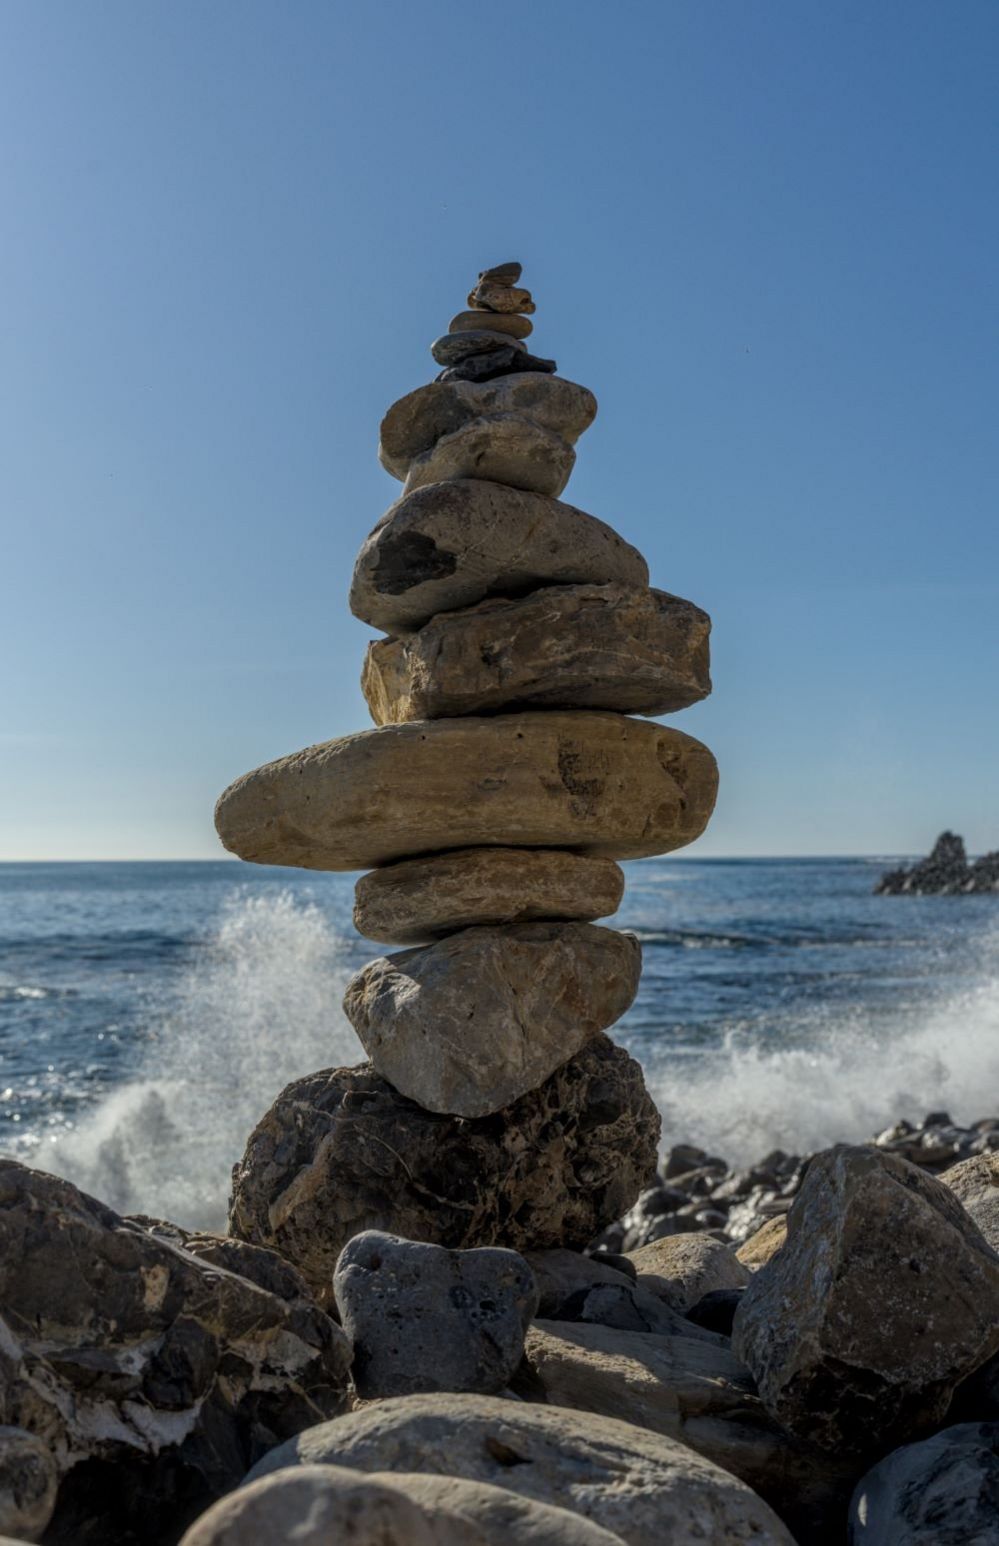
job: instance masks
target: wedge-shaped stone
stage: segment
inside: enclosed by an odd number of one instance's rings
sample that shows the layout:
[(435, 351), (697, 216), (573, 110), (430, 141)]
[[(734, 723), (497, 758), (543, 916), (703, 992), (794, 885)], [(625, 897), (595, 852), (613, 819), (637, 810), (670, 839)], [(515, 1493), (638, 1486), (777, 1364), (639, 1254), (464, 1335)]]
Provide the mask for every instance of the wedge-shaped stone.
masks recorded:
[(523, 594), (547, 584), (618, 583), (641, 587), (648, 584), (648, 568), (642, 556), (602, 521), (549, 497), (482, 480), (466, 479), (430, 485), (405, 496), (392, 506), (365, 542), (356, 561), (350, 592), (350, 607), (354, 614), (377, 629), (397, 634), (415, 631), (437, 613), (474, 604), (489, 595)]
[(485, 382), (448, 381), (427, 383), (396, 402), (387, 412), (380, 427), (379, 457), (387, 472), (405, 482), (412, 461), (431, 450), (439, 439), (482, 417), (511, 414), (552, 432), (572, 446), (596, 416), (597, 402), (591, 391), (564, 378), (524, 372)]
[(451, 433), (442, 437), (426, 452), (416, 457), (410, 464), (405, 486), (406, 494), (420, 487), (451, 480), (478, 479), (499, 483), (545, 495), (556, 496), (566, 487), (575, 462), (575, 453), (572, 447), (553, 432), (516, 415), (498, 414), (470, 421)]
[(466, 609), (437, 615), (411, 638), (378, 640), (369, 644), (361, 684), (376, 724), (489, 712), (521, 706), (592, 709), (655, 715), (681, 710), (709, 694), (709, 616), (691, 603), (661, 591), (612, 585), (546, 587), (518, 600), (491, 598)]
[(749, 1281), (735, 1316), (732, 1350), (750, 1367), (769, 1412), (791, 1432), (834, 1453), (880, 1454), (942, 1419), (955, 1386), (999, 1348), (999, 1260), (948, 1188), (914, 1165), (872, 1147), (837, 1146), (813, 1158), (789, 1214), (786, 1244)]
[(363, 936), (386, 943), (421, 944), (474, 925), (519, 923), (540, 920), (590, 921), (616, 913), (624, 888), (624, 873), (612, 860), (560, 850), (493, 847), (459, 850), (406, 861), (374, 870), (360, 878), (355, 889), (354, 925)]
[(598, 1032), (616, 1022), (635, 997), (641, 969), (641, 950), (636, 936), (588, 924), (542, 922), (466, 929), (437, 943), (372, 961), (352, 978), (343, 1006), (375, 1069), (401, 1093), (430, 1111), (480, 1118), (505, 1107), (539, 1085)]
[(229, 1232), (240, 1238), (278, 1251), (299, 1270), (324, 1305), (331, 1303), (334, 1271), (341, 1247), (361, 1230), (374, 1229), (455, 1248), (500, 1245), (522, 1251), (563, 1246), (580, 1249), (627, 1208), (654, 1176), (661, 1122), (637, 1063), (605, 1036), (599, 1034), (543, 1084), (497, 1116), (471, 1120), (433, 1114), (408, 1101), (366, 1065), (353, 1069), (328, 1070), (297, 1080), (283, 1091), (249, 1138), (245, 1155), (234, 1172)]
[(412, 1395), (374, 1404), (313, 1428), (308, 1433), (271, 1451), (250, 1474), (250, 1481), (291, 1465), (323, 1463), (369, 1471), (436, 1473), (491, 1483), (523, 1496), (571, 1508), (635, 1546), (793, 1546), (792, 1538), (770, 1508), (740, 1481), (681, 1443), (618, 1420), (549, 1406), (510, 1401), (493, 1395)]
[(242, 776), (223, 793), (216, 808), (216, 828), (225, 847), (245, 860), (323, 870), (362, 870), (425, 852), (490, 845), (518, 847), (568, 847), (617, 859), (666, 853), (693, 841), (707, 825), (717, 793), (717, 768), (709, 749), (680, 731), (614, 714), (538, 713), (427, 721), (377, 729), (305, 749)]

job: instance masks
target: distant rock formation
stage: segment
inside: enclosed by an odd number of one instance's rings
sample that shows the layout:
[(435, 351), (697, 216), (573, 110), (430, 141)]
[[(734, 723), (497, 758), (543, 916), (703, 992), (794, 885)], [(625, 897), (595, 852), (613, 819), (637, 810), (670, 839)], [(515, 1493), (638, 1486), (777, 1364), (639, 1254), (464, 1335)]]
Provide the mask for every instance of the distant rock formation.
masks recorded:
[(886, 872), (875, 887), (875, 894), (948, 894), (999, 892), (999, 851), (992, 851), (969, 865), (963, 838), (946, 830), (938, 839), (929, 857), (912, 866)]

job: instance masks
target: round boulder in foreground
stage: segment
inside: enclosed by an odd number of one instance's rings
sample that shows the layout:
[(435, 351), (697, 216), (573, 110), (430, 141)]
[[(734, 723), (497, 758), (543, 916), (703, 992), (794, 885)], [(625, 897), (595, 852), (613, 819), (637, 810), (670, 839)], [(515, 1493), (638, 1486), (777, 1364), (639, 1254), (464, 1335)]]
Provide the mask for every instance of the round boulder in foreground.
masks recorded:
[(585, 1246), (608, 1224), (620, 1217), (655, 1176), (661, 1119), (647, 1091), (639, 1064), (604, 1035), (598, 1035), (540, 1086), (503, 1111), (475, 1121), (431, 1113), (401, 1095), (367, 1066), (322, 1071), (290, 1084), (258, 1124), (234, 1173), (229, 1225), (232, 1235), (275, 1249), (296, 1266), (324, 1305), (331, 1305), (333, 1276), (340, 1250), (354, 1236), (368, 1228), (457, 1248), (502, 1244), (516, 1250)]
[(613, 861), (563, 850), (488, 847), (453, 851), (400, 862), (371, 871), (358, 880), (355, 890), (354, 925), (364, 937), (385, 943), (420, 944), (477, 924), (509, 924), (547, 919), (588, 922), (615, 913), (620, 905), (624, 886), (623, 872)]
[(421, 1470), (486, 1482), (537, 1501), (567, 1506), (635, 1546), (795, 1546), (791, 1536), (772, 1510), (748, 1486), (680, 1442), (615, 1419), (561, 1408), (509, 1401), (498, 1397), (448, 1394), (410, 1396), (376, 1404), (315, 1427), (269, 1453), (250, 1474), (252, 1480), (290, 1465), (323, 1463), (373, 1472)]
[(266, 765), (238, 779), (220, 796), (215, 823), (224, 846), (245, 860), (323, 870), (367, 869), (426, 852), (481, 846), (569, 848), (612, 858), (635, 858), (668, 852), (691, 843), (705, 829), (715, 802), (718, 772), (713, 756), (702, 743), (677, 730), (611, 713), (529, 712), (524, 714), (439, 720), (388, 726), (314, 746)]
[(430, 1111), (481, 1118), (505, 1107), (540, 1084), (594, 1035), (612, 1025), (633, 1002), (641, 970), (641, 948), (635, 935), (589, 924), (541, 922), (467, 929), (438, 942), (377, 959), (360, 970), (348, 984), (343, 1006), (375, 1069), (400, 1092)]
[(350, 591), (350, 611), (373, 627), (395, 634), (416, 630), (437, 613), (471, 605), (489, 595), (525, 593), (546, 584), (619, 583), (638, 586), (648, 585), (648, 566), (640, 554), (604, 522), (552, 497), (478, 479), (464, 479), (428, 485), (404, 496), (391, 507), (366, 540), (356, 560)]

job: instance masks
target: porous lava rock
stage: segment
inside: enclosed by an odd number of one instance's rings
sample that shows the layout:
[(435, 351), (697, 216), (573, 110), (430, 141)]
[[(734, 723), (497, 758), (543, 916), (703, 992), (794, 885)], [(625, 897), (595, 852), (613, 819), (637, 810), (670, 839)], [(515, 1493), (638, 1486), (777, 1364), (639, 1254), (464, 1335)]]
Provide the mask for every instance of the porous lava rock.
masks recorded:
[(258, 1124), (234, 1173), (230, 1233), (277, 1250), (299, 1269), (322, 1304), (331, 1304), (334, 1268), (342, 1247), (358, 1232), (373, 1229), (457, 1248), (500, 1245), (521, 1251), (562, 1246), (581, 1248), (624, 1210), (654, 1174), (661, 1119), (645, 1088), (640, 1065), (600, 1034), (535, 1090), (502, 1111), (476, 1121), (430, 1113), (398, 1093), (367, 1066), (318, 1072), (290, 1084)]

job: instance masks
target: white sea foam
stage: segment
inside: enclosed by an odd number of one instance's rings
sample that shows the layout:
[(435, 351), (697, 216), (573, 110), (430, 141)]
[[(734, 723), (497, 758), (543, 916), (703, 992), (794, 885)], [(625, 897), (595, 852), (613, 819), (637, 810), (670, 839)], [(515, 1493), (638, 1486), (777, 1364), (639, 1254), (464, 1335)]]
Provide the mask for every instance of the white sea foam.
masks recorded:
[(664, 1144), (691, 1140), (739, 1165), (759, 1158), (775, 1147), (804, 1154), (840, 1141), (865, 1141), (903, 1115), (917, 1121), (930, 1111), (946, 1109), (957, 1123), (999, 1114), (999, 935), (984, 940), (981, 980), (948, 997), (874, 1020), (869, 1013), (848, 1014), (830, 1009), (800, 1019), (793, 1035), (782, 1035), (779, 1046), (734, 1033), (716, 1050), (668, 1066), (660, 1062), (648, 1071), (649, 1086), (663, 1114)]
[(224, 1224), (231, 1166), (241, 1156), (248, 1134), (282, 1088), (295, 1077), (321, 1068), (360, 1061), (364, 1054), (340, 1007), (345, 971), (336, 934), (318, 907), (283, 895), (241, 898), (229, 907), (208, 950), (183, 983), (177, 1007), (156, 1031), (141, 1077), (112, 1092), (80, 1126), (34, 1160), (65, 1175), (119, 1211), (152, 1214), (190, 1227), (217, 1229)]

